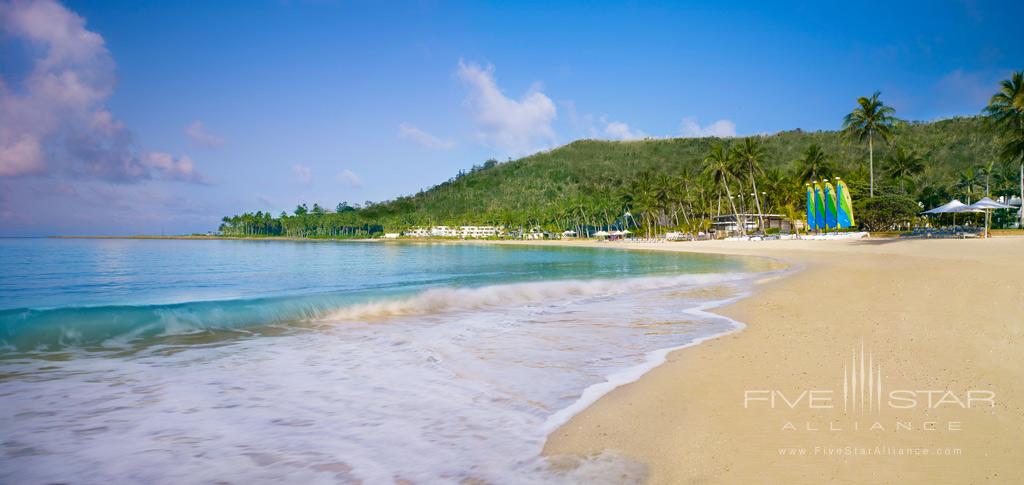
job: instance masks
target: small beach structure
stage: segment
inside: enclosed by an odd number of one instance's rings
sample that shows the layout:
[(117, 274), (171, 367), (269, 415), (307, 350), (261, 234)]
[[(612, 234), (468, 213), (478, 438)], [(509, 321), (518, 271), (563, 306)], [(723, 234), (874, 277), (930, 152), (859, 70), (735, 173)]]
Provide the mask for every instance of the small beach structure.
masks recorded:
[(962, 212), (958, 209), (968, 206), (957, 199), (954, 199), (949, 202), (940, 206), (934, 208), (923, 212), (923, 214), (932, 214), (951, 213)]
[(989, 238), (989, 232), (991, 220), (991, 211), (997, 209), (1009, 209), (1011, 206), (997, 202), (988, 197), (985, 197), (980, 200), (966, 207), (974, 211), (981, 211), (985, 212), (985, 229), (984, 234), (985, 238)]
[(602, 230), (596, 232), (592, 234), (592, 236), (600, 238), (606, 238), (610, 236), (610, 232)]
[(973, 204), (967, 205), (956, 199), (933, 209), (923, 212), (925, 214), (935, 214), (950, 213), (954, 214), (961, 213), (985, 213), (984, 237), (988, 239), (991, 221), (991, 211), (998, 209), (1009, 209), (1013, 206), (994, 201), (990, 197), (985, 197)]
[(795, 231), (795, 223), (782, 214), (772, 214), (742, 213), (740, 214), (728, 214), (712, 217), (712, 226), (716, 237), (723, 238), (740, 234), (740, 226), (744, 228), (744, 233), (754, 233), (758, 228), (758, 219), (764, 220), (764, 226), (766, 230), (776, 229), (781, 233), (789, 233)]

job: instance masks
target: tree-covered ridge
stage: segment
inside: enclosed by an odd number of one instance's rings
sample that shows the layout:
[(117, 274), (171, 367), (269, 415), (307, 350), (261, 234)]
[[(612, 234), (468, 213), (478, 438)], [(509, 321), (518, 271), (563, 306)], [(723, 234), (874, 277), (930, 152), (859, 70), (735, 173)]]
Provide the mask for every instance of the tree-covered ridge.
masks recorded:
[[(755, 211), (757, 201), (767, 213), (782, 213), (798, 219), (803, 209), (803, 174), (841, 176), (850, 186), (855, 200), (869, 196), (868, 147), (840, 131), (804, 131), (799, 129), (770, 135), (749, 137), (757, 154), (751, 177), (751, 164), (736, 149), (745, 145), (747, 139), (687, 138), (616, 141), (580, 140), (559, 148), (504, 163), (489, 161), (426, 191), (360, 207), (339, 204), (334, 211), (300, 206), (295, 214), (271, 217), (263, 212), (225, 218), (224, 234), (260, 234), (310, 237), (363, 236), (421, 225), (501, 224), (510, 227), (540, 227), (557, 230), (622, 223), (622, 215), (628, 211), (641, 230), (656, 232), (670, 228), (694, 232), (707, 229), (713, 215)], [(976, 200), (987, 184), (994, 195), (1014, 193), (1018, 165), (1009, 159), (1001, 163), (998, 137), (983, 117), (960, 117), (933, 122), (895, 122), (887, 141), (874, 140), (875, 195), (905, 194), (929, 206), (947, 201), (950, 196)], [(719, 145), (726, 155), (727, 171), (716, 179), (707, 159)], [(757, 186), (758, 201), (751, 197), (753, 184)]]

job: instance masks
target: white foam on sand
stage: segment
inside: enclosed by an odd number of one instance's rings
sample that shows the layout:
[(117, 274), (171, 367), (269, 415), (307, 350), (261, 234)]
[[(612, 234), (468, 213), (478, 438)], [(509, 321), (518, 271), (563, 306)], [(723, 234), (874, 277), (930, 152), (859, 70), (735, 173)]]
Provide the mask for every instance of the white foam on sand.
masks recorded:
[(746, 291), (734, 297), (712, 301), (682, 311), (700, 318), (715, 319), (720, 319), (728, 322), (730, 326), (721, 332), (698, 337), (687, 343), (675, 346), (653, 350), (647, 354), (644, 362), (634, 366), (614, 373), (608, 376), (606, 381), (589, 386), (581, 394), (578, 400), (571, 405), (552, 414), (545, 422), (542, 428), (546, 434), (550, 434), (568, 422), (575, 416), (607, 394), (622, 386), (635, 382), (652, 370), (665, 363), (669, 354), (675, 351), (698, 345), (704, 342), (740, 331), (746, 327), (744, 323), (707, 311), (708, 309), (726, 305), (746, 296)]
[(276, 337), (260, 337), (212, 346), (155, 347), (140, 355), (29, 362), (0, 362), (0, 373), (9, 372), (0, 401), (5, 442), (0, 451), (0, 483), (137, 481), (149, 483), (285, 481), (289, 482), (456, 483), (465, 481), (539, 483), (643, 481), (643, 466), (610, 455), (567, 472), (539, 455), (549, 432), (616, 387), (635, 380), (664, 361), (668, 353), (741, 329), (742, 324), (706, 311), (736, 298), (704, 297), (707, 287), (743, 292), (754, 275), (725, 273), (592, 281), (554, 281), (462, 289), (436, 289), (409, 297), (352, 307), (307, 330)]

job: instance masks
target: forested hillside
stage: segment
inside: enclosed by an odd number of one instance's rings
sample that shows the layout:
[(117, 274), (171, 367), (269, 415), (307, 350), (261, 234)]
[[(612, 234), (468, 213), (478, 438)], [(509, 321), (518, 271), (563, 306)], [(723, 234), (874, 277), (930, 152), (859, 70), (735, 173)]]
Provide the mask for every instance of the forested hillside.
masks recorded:
[[(691, 232), (708, 228), (712, 215), (751, 211), (759, 201), (765, 212), (788, 214), (797, 219), (803, 211), (804, 183), (813, 178), (840, 176), (849, 184), (855, 200), (867, 197), (869, 179), (867, 144), (838, 131), (805, 132), (800, 129), (746, 139), (685, 138), (619, 142), (584, 140), (503, 164), (490, 160), (428, 190), (412, 195), (357, 208), (344, 204), (297, 208), (294, 214), (277, 217), (261, 212), (226, 217), (221, 229), (227, 234), (317, 236), (364, 236), (385, 230), (396, 231), (418, 225), (501, 224), (510, 227), (542, 227), (552, 230), (614, 224), (629, 210), (638, 226), (652, 232), (672, 228)], [(945, 202), (952, 196), (974, 200), (987, 189), (994, 195), (1016, 192), (1018, 162), (1000, 162), (998, 139), (982, 117), (960, 117), (936, 122), (896, 122), (888, 141), (874, 141), (875, 196), (906, 196), (930, 206)], [(714, 146), (722, 145), (722, 167), (716, 167)], [(753, 201), (752, 181), (758, 185), (759, 200)]]

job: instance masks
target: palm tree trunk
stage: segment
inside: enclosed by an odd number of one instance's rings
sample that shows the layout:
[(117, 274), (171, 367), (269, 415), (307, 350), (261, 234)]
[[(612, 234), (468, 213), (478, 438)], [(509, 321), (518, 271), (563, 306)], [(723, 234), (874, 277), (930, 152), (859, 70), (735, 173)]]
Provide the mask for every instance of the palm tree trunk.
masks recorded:
[(873, 197), (874, 178), (873, 173), (873, 136), (869, 133), (869, 161), (870, 183), (870, 187), (869, 191), (870, 197), (874, 198)]
[(753, 172), (751, 172), (751, 180), (754, 193), (755, 201), (759, 219), (760, 232), (764, 233), (765, 229), (764, 224), (763, 212), (761, 209), (761, 205), (759, 199), (759, 193), (757, 189), (756, 182)]
[(745, 228), (740, 225), (739, 214), (736, 209), (735, 202), (731, 195), (731, 191), (729, 188), (727, 183), (723, 179), (723, 184), (725, 188), (734, 214), (734, 218), (736, 222), (740, 234), (745, 234)]

